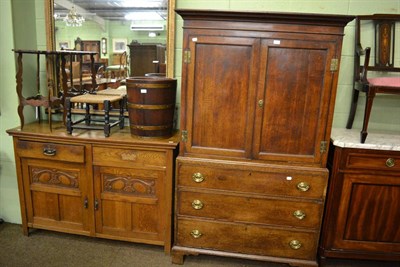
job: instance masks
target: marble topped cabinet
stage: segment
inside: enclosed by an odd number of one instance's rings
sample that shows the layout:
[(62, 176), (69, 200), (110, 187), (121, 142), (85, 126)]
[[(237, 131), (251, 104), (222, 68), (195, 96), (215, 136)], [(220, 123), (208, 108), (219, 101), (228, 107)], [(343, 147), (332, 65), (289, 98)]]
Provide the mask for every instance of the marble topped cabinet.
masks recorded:
[(325, 259), (329, 257), (396, 261), (400, 261), (400, 133), (370, 133), (368, 140), (364, 145), (359, 142), (359, 134), (357, 130), (333, 129), (331, 137), (331, 147), (328, 159), (328, 166), (331, 172), (326, 201), (326, 206), (319, 251), (322, 265)]

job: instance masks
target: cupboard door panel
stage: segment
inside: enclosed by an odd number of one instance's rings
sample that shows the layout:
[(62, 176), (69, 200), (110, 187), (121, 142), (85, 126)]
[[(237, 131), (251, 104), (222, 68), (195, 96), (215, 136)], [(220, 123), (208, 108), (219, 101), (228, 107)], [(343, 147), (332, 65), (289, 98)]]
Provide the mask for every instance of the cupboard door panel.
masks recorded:
[(260, 78), (265, 80), (259, 82), (263, 85), (258, 93), (259, 99), (264, 99), (264, 107), (257, 109), (257, 118), (255, 134), (255, 145), (254, 149), (256, 158), (268, 160), (278, 160), (317, 163), (321, 162), (320, 147), (320, 142), (324, 140), (330, 97), (333, 76), (330, 70), (330, 62), (334, 55), (335, 47), (331, 44), (292, 40), (280, 40), (279, 46), (272, 40), (263, 40), (261, 58), (263, 59)]
[(361, 174), (343, 174), (344, 181), (338, 212), (337, 223), (337, 234), (334, 241), (333, 247), (343, 249), (369, 251), (373, 252), (378, 251), (393, 252), (400, 253), (399, 246), (393, 245), (400, 242), (400, 228), (398, 228), (400, 215), (400, 205), (399, 201), (400, 195), (400, 187), (395, 185), (398, 181), (398, 176), (385, 176)]
[(119, 239), (135, 241), (142, 239), (153, 240), (158, 242), (163, 240), (164, 236), (162, 232), (166, 217), (165, 208), (163, 188), (164, 176), (164, 172), (155, 170), (129, 169), (123, 168), (94, 166), (95, 188), (95, 193), (96, 227), (96, 233), (101, 236), (111, 236)]
[(88, 192), (88, 184), (85, 167), (82, 165), (58, 162), (55, 168), (54, 162), (44, 162), (43, 160), (23, 159), (23, 166), (24, 188), (27, 199), (27, 207), (28, 223), (37, 228), (50, 228), (55, 230), (90, 235), (90, 219), (88, 207), (85, 207), (85, 200), (89, 197), (83, 192)]
[(259, 39), (206, 36), (195, 36), (189, 44), (191, 55), (191, 61), (188, 65), (187, 96), (187, 113), (189, 117), (183, 123), (183, 129), (188, 129), (188, 140), (184, 145), (187, 153), (241, 157), (250, 157), (254, 107), (251, 104), (255, 95), (256, 79), (256, 71), (258, 64)]

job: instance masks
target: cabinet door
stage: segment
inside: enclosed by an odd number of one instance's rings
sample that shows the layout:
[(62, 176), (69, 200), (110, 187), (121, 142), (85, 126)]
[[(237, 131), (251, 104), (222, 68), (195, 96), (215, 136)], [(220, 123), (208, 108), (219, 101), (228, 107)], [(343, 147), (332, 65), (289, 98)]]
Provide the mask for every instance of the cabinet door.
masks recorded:
[(259, 159), (266, 160), (272, 160), (319, 164), (322, 159), (320, 150), (321, 144), (325, 137), (329, 114), (334, 77), (334, 73), (330, 69), (331, 61), (335, 56), (336, 47), (334, 43), (283, 39), (282, 40), (262, 39), (260, 74), (260, 84), (256, 101), (253, 105), (257, 106), (254, 136), (254, 156)]
[(92, 221), (90, 216), (89, 207), (89, 202), (91, 199), (91, 187), (83, 164), (68, 163), (45, 160), (30, 159), (24, 158), (22, 161), (24, 189), (26, 198), (28, 226), (35, 228), (41, 228), (50, 229), (58, 231), (89, 235)]
[(164, 191), (164, 171), (154, 170), (147, 170), (94, 166), (95, 191), (96, 235), (104, 237), (163, 245), (164, 235), (164, 228), (166, 224), (167, 211)]
[(259, 39), (249, 38), (206, 36), (196, 35), (189, 38), (185, 51), (187, 56), (190, 50), (190, 57), (184, 65), (182, 89), (183, 99), (187, 100), (182, 105), (182, 117), (181, 130), (187, 130), (188, 136), (187, 140), (183, 145), (184, 154), (203, 154), (208, 156), (217, 155), (230, 157), (249, 157), (251, 152), (252, 127), (254, 119), (254, 106), (252, 105), (257, 85), (258, 57), (260, 45)]
[(343, 250), (380, 252), (389, 253), (400, 253), (400, 201), (400, 188), (398, 179), (398, 175), (385, 175), (351, 174), (343, 174), (343, 184), (338, 213), (336, 220), (336, 229), (331, 229), (336, 232), (333, 243), (333, 249)]

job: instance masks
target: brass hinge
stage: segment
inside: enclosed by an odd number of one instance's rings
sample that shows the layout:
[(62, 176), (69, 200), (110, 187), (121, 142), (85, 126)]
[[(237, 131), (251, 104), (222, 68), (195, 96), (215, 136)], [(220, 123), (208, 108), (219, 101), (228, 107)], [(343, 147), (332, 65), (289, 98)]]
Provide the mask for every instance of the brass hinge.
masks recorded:
[(191, 51), (188, 49), (187, 48), (184, 52), (184, 60), (183, 60), (185, 64), (187, 64), (191, 63)]
[(322, 153), (326, 153), (327, 151), (327, 141), (321, 141), (320, 146), (320, 152)]
[(331, 61), (330, 67), (330, 71), (337, 71), (339, 66), (339, 60), (337, 58), (333, 58)]
[(182, 130), (182, 134), (181, 139), (182, 142), (187, 142), (188, 136), (188, 134), (187, 130)]

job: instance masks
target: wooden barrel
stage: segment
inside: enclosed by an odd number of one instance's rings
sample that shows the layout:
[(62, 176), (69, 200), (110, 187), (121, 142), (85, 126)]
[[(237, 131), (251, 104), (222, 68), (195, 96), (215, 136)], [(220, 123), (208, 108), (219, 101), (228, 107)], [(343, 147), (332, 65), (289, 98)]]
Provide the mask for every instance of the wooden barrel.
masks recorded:
[(127, 102), (131, 134), (146, 137), (167, 137), (172, 135), (176, 95), (176, 87), (177, 83), (176, 79), (156, 77), (131, 77), (126, 80), (127, 92)]

